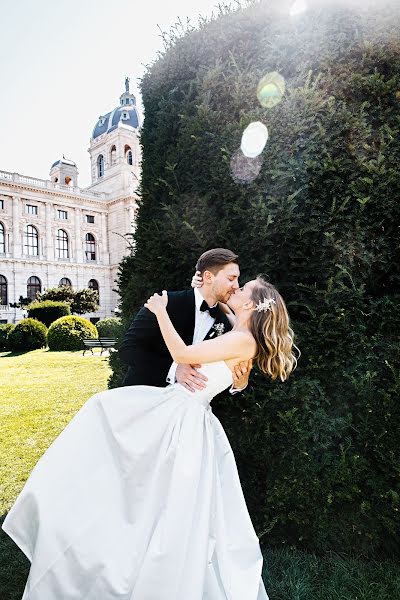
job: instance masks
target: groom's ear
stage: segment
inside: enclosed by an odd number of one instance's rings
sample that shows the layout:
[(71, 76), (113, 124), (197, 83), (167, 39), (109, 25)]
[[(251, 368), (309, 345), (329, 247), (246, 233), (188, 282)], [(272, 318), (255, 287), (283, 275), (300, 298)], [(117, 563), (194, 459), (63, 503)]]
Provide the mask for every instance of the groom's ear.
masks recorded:
[(202, 275), (203, 281), (203, 283), (212, 283), (213, 279), (213, 274), (211, 271), (205, 270)]

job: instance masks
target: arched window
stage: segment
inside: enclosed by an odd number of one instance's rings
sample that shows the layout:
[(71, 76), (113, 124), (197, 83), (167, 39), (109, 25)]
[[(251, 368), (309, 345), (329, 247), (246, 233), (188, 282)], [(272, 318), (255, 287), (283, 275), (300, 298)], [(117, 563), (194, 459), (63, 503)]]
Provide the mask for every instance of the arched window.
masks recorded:
[(95, 261), (96, 259), (96, 244), (94, 236), (90, 233), (87, 233), (85, 237), (85, 253), (86, 261)]
[(88, 283), (88, 288), (92, 290), (99, 291), (99, 285), (96, 279), (90, 279)]
[(28, 280), (27, 285), (27, 297), (32, 300), (35, 300), (37, 292), (41, 292), (41, 283), (39, 278), (35, 276), (31, 276)]
[(97, 159), (97, 170), (98, 176), (99, 178), (103, 176), (104, 174), (104, 158), (102, 154), (100, 154)]
[(93, 279), (90, 279), (88, 283), (88, 288), (94, 291), (97, 291), (98, 299), (98, 303), (99, 301), (99, 285), (97, 280)]
[(113, 145), (110, 150), (110, 164), (112, 165), (116, 163), (116, 147), (117, 146)]
[(6, 277), (2, 275), (0, 275), (0, 305), (7, 305), (8, 303), (8, 286)]
[(69, 244), (68, 235), (65, 230), (61, 229), (60, 228), (57, 232), (57, 254), (58, 258), (62, 259), (66, 259), (69, 258)]
[(5, 227), (4, 227), (3, 223), (0, 222), (0, 254), (5, 253)]
[(70, 176), (66, 176), (68, 177), (65, 177), (65, 185), (69, 186), (72, 182), (72, 178)]
[(32, 256), (39, 256), (39, 237), (37, 229), (32, 225), (27, 225), (25, 229), (24, 242), (25, 254)]
[(125, 144), (124, 148), (124, 152), (125, 158), (128, 164), (131, 165), (133, 164), (133, 156), (131, 148), (128, 144)]
[(64, 277), (60, 279), (59, 286), (59, 287), (64, 286), (71, 287), (72, 289), (72, 283), (69, 278)]

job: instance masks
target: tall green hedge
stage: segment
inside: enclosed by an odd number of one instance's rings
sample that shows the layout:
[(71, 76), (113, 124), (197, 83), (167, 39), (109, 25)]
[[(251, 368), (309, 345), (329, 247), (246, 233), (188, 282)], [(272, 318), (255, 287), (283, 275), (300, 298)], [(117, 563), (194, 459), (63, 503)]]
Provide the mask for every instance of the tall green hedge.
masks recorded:
[[(292, 546), (318, 552), (328, 550), (372, 556), (400, 555), (399, 375), (400, 353), (400, 174), (400, 7), (396, 1), (364, 3), (310, 2), (308, 11), (290, 18), (288, 2), (271, 0), (230, 12), (223, 8), (216, 18), (183, 35), (167, 38), (165, 53), (150, 67), (141, 84), (146, 116), (141, 137), (143, 151), (141, 203), (137, 223), (135, 252), (121, 263), (119, 282), (125, 327), (148, 294), (159, 288), (181, 289), (189, 285), (197, 256), (207, 248), (222, 246), (235, 250), (241, 257), (242, 282), (262, 271), (276, 284), (286, 300), (302, 354), (297, 370), (287, 383), (270, 382), (255, 372), (249, 391), (233, 398), (227, 394), (214, 401), (213, 410), (221, 421), (233, 446), (250, 513), (262, 543)], [(263, 153), (260, 173), (252, 183), (240, 184), (231, 176), (231, 158), (239, 148), (243, 129), (254, 120), (267, 124), (270, 138)], [(285, 78), (286, 92), (274, 108), (262, 108), (255, 93), (262, 76), (275, 70)], [(112, 386), (120, 385), (123, 367), (113, 358)]]

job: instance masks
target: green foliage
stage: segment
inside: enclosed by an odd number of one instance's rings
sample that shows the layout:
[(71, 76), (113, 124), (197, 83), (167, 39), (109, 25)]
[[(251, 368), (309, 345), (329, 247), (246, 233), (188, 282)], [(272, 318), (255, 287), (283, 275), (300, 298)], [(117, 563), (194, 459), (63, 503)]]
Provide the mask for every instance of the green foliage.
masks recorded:
[(98, 291), (87, 288), (76, 290), (69, 286), (58, 286), (60, 287), (51, 288), (37, 295), (38, 301), (50, 300), (69, 303), (73, 314), (84, 314), (94, 312), (98, 309), (99, 295)]
[(50, 350), (58, 351), (69, 350), (78, 350), (84, 348), (83, 341), (84, 338), (98, 338), (98, 332), (95, 326), (88, 319), (73, 315), (60, 318), (50, 326), (48, 334), (48, 345)]
[(10, 349), (9, 344), (8, 338), (10, 333), (15, 327), (15, 325), (11, 323), (6, 323), (8, 324), (0, 324), (0, 349), (5, 350), (6, 350)]
[[(134, 251), (121, 262), (118, 279), (124, 329), (145, 299), (156, 290), (188, 288), (198, 255), (209, 247), (228, 246), (241, 256), (242, 282), (263, 271), (285, 297), (301, 355), (297, 370), (285, 384), (268, 381), (255, 372), (248, 392), (234, 397), (225, 394), (212, 403), (233, 446), (252, 519), (263, 541), (319, 552), (330, 550), (373, 556), (399, 555), (400, 495), (398, 444), (400, 417), (398, 364), (400, 359), (400, 173), (398, 167), (400, 156), (400, 5), (392, 0), (379, 3), (311, 3), (308, 11), (291, 19), (287, 2), (271, 0), (252, 4), (247, 10), (226, 11), (197, 30), (172, 36), (164, 52), (143, 77), (142, 92), (146, 116), (141, 137), (143, 152), (141, 194)], [(240, 146), (243, 129), (254, 120), (268, 125), (269, 140), (263, 153), (260, 173), (252, 183), (240, 184), (232, 177), (230, 162)], [(286, 90), (281, 102), (271, 109), (261, 107), (256, 96), (257, 83), (267, 72), (277, 71), (285, 78)], [(113, 355), (111, 386), (119, 385), (125, 370)]]
[(70, 306), (68, 302), (55, 301), (51, 300), (45, 300), (43, 301), (33, 301), (27, 308), (28, 316), (36, 319), (44, 323), (48, 327), (56, 320), (71, 313)]
[(95, 325), (98, 331), (99, 337), (106, 337), (118, 339), (121, 334), (121, 328), (122, 326), (121, 319), (116, 317), (108, 317), (98, 321)]
[(36, 319), (30, 318), (26, 318), (19, 322), (9, 333), (7, 341), (10, 349), (14, 352), (18, 352), (22, 351), (24, 352), (45, 347), (47, 338), (47, 329), (45, 325)]

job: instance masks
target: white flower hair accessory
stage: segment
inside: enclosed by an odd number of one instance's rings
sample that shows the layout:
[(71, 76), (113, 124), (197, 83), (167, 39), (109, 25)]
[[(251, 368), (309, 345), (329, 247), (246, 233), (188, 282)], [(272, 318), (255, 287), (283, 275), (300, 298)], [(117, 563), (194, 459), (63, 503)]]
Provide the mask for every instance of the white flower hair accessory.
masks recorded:
[(276, 301), (272, 298), (264, 298), (263, 302), (260, 301), (256, 306), (255, 309), (259, 312), (265, 312), (268, 310), (272, 311), (271, 305), (272, 303), (276, 304)]

